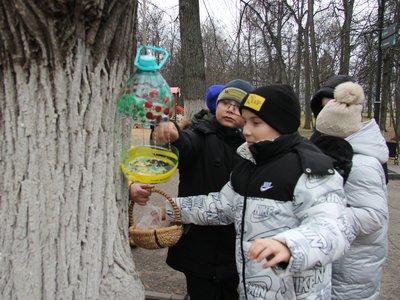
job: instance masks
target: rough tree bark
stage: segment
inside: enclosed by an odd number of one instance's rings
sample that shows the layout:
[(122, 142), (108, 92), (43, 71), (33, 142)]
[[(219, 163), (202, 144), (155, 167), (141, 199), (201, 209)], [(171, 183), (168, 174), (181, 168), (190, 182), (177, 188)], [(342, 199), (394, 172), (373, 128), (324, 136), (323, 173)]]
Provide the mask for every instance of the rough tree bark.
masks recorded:
[(48, 0), (37, 1), (3, 0), (0, 4), (0, 155), (0, 299), (144, 299), (144, 291), (135, 269), (127, 239), (128, 217), (127, 188), (118, 166), (118, 159), (122, 133), (115, 114), (116, 94), (120, 85), (132, 71), (135, 48), (135, 25), (137, 1), (121, 0), (94, 0), (70, 1)]

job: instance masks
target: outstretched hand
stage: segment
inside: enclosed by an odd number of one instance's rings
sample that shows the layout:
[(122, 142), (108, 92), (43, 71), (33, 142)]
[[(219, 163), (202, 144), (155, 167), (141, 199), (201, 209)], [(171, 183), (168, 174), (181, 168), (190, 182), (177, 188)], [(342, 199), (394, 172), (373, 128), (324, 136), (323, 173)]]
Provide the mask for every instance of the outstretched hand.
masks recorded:
[(260, 262), (264, 259), (266, 259), (268, 263), (263, 264), (263, 268), (273, 267), (283, 262), (289, 262), (290, 256), (291, 258), (291, 253), (288, 247), (284, 244), (276, 240), (265, 238), (267, 239), (257, 239), (253, 241), (249, 249), (248, 254), (249, 258)]
[(149, 197), (152, 193), (148, 190), (154, 187), (154, 185), (138, 183), (131, 183), (129, 187), (129, 198), (137, 204), (143, 206), (147, 205), (147, 202), (150, 200)]
[(170, 122), (164, 122), (162, 123), (161, 123), (155, 127), (152, 134), (153, 140), (157, 145), (162, 145), (171, 142), (175, 142), (179, 137), (179, 133), (174, 123)]

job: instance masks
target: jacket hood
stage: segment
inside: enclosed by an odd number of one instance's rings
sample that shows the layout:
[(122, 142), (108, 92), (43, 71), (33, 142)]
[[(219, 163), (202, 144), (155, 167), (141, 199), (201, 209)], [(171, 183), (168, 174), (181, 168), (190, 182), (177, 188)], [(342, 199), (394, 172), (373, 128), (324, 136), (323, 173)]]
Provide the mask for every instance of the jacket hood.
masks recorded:
[(352, 76), (346, 75), (337, 75), (328, 79), (321, 88), (321, 89), (316, 92), (313, 96), (310, 103), (310, 106), (315, 118), (317, 118), (318, 115), (322, 109), (322, 98), (325, 97), (333, 99), (334, 97), (334, 91), (336, 87), (337, 86), (342, 83), (350, 81), (351, 82), (356, 82), (356, 81)]
[(344, 140), (347, 140), (351, 145), (355, 154), (361, 154), (374, 157), (382, 164), (388, 161), (389, 155), (388, 146), (387, 148), (386, 142), (380, 131), (380, 130), (374, 118), (366, 122), (363, 122), (363, 126), (360, 130), (349, 136)]

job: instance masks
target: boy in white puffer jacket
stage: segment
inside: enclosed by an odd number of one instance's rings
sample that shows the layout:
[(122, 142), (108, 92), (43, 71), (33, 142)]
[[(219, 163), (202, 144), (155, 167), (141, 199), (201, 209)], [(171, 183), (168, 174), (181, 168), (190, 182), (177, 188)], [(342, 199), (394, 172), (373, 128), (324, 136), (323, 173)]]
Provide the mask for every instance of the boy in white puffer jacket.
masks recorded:
[[(333, 168), (332, 160), (296, 132), (300, 124), (300, 105), (297, 97), (288, 85), (268, 85), (257, 89), (246, 96), (240, 106), (241, 113), (245, 121), (243, 132), (247, 141), (236, 150), (242, 158), (232, 172), (230, 181), (224, 186), (220, 193), (212, 193), (208, 195), (175, 198), (175, 202), (181, 210), (183, 223), (218, 225), (234, 223), (236, 230), (236, 259), (240, 282), (239, 286), (241, 299), (330, 299), (331, 291), (331, 262), (341, 256), (349, 244), (347, 233), (351, 232), (346, 226), (348, 220), (340, 215), (346, 205), (342, 178)], [(173, 220), (174, 214), (171, 206), (167, 202), (167, 215)]]
[[(349, 143), (353, 149), (352, 165), (344, 187), (348, 202), (347, 207), (344, 211), (344, 215), (351, 222), (352, 234), (355, 238), (348, 253), (333, 263), (332, 299), (353, 299), (368, 300), (379, 299), (380, 284), (385, 260), (387, 256), (388, 215), (387, 192), (385, 175), (382, 166), (388, 159), (388, 149), (385, 141), (374, 119), (362, 123), (362, 102), (364, 98), (363, 88), (359, 84), (352, 82), (346, 82), (337, 86), (334, 91), (334, 99), (329, 101), (319, 114), (316, 121), (316, 129), (323, 135), (320, 139), (328, 138), (331, 136), (343, 139)], [(317, 146), (320, 141), (316, 141)]]

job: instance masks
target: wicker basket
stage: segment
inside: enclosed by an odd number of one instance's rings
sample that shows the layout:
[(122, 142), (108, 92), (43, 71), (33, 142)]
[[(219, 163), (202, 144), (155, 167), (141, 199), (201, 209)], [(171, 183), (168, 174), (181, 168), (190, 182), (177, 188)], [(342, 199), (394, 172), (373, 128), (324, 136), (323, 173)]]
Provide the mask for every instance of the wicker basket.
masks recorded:
[(146, 229), (144, 228), (136, 228), (134, 222), (133, 214), (134, 202), (130, 200), (129, 215), (129, 230), (130, 246), (136, 246), (147, 249), (158, 249), (168, 247), (175, 245), (182, 235), (183, 231), (183, 227), (181, 223), (181, 214), (179, 209), (176, 205), (172, 198), (165, 192), (154, 188), (149, 190), (153, 193), (158, 193), (165, 197), (169, 201), (173, 208), (175, 216), (175, 222), (171, 225), (167, 227)]

